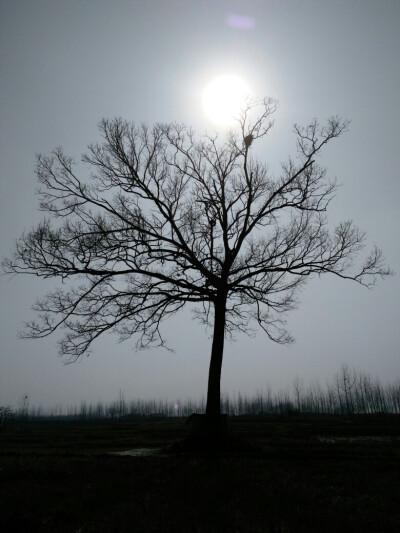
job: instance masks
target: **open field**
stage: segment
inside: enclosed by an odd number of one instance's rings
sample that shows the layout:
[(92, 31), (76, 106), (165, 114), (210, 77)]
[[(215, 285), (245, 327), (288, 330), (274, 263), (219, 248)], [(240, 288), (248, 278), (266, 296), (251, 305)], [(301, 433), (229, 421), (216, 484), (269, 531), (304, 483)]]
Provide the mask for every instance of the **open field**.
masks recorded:
[(219, 532), (332, 532), (337, 531), (400, 532), (400, 417), (395, 415), (353, 417), (325, 416), (269, 417), (234, 417), (229, 419), (230, 432), (257, 443), (258, 451), (215, 456), (158, 454), (137, 456), (112, 454), (133, 449), (162, 448), (185, 435), (185, 420), (178, 418), (126, 422), (86, 423), (69, 422), (34, 423), (6, 428), (0, 436), (0, 531), (5, 532), (163, 532), (208, 533)]

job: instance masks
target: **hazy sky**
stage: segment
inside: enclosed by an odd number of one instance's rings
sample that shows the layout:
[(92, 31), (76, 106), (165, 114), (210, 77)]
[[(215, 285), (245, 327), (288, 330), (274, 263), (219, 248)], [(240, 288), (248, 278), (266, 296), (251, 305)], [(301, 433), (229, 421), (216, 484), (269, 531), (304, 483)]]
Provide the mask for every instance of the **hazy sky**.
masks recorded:
[[(121, 117), (139, 122), (185, 121), (201, 134), (213, 128), (202, 110), (201, 93), (206, 84), (220, 74), (239, 74), (258, 96), (274, 96), (280, 103), (273, 132), (256, 150), (273, 168), (294, 152), (293, 122), (306, 123), (315, 117), (323, 121), (333, 113), (351, 119), (350, 131), (328, 147), (320, 161), (342, 185), (329, 213), (332, 224), (351, 217), (369, 235), (368, 243), (380, 246), (396, 276), (380, 283), (373, 291), (333, 277), (314, 278), (304, 289), (301, 308), (288, 315), (288, 325), (297, 342), (289, 347), (275, 345), (260, 331), (254, 339), (239, 335), (236, 343), (226, 345), (222, 376), (222, 390), (250, 394), (268, 387), (290, 389), (295, 376), (325, 384), (344, 362), (387, 381), (400, 377), (400, 178), (400, 2), (396, 0), (257, 0), (251, 1), (185, 0), (0, 0), (0, 257), (8, 254), (16, 238), (40, 220), (35, 193), (35, 152), (47, 153), (60, 144), (66, 153), (78, 159), (89, 143), (99, 139), (97, 125), (101, 118)], [(26, 393), (31, 404), (48, 407), (117, 398), (121, 389), (127, 398), (157, 398), (175, 400), (205, 395), (211, 342), (210, 333), (191, 319), (190, 308), (165, 324), (164, 331), (175, 353), (159, 350), (134, 352), (134, 341), (118, 344), (116, 338), (108, 335), (95, 344), (93, 356), (66, 367), (57, 355), (56, 336), (37, 341), (17, 340), (17, 333), (33, 315), (30, 307), (36, 297), (44, 294), (50, 286), (38, 278), (0, 276), (1, 315), (0, 330), (0, 404), (17, 406)], [(232, 25), (239, 14), (245, 22), (242, 28)]]

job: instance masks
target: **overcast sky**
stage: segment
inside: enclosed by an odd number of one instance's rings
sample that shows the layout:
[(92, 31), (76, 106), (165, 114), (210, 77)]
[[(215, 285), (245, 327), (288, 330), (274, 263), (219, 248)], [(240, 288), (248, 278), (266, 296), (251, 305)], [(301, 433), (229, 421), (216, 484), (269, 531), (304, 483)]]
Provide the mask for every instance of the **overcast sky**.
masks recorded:
[[(293, 122), (305, 124), (315, 116), (323, 122), (334, 113), (351, 120), (350, 131), (330, 145), (320, 161), (341, 184), (329, 214), (332, 224), (351, 217), (368, 235), (368, 244), (382, 247), (390, 267), (398, 273), (372, 290), (332, 277), (312, 278), (304, 290), (300, 308), (288, 315), (288, 325), (297, 342), (289, 347), (272, 344), (261, 331), (254, 338), (238, 335), (236, 343), (226, 343), (221, 385), (224, 392), (250, 394), (268, 389), (290, 389), (295, 377), (326, 384), (344, 362), (388, 382), (400, 377), (400, 178), (400, 2), (396, 0), (255, 0), (251, 1), (187, 0), (0, 0), (0, 257), (8, 255), (16, 238), (40, 220), (35, 193), (35, 153), (47, 153), (60, 144), (66, 153), (78, 159), (89, 143), (99, 139), (97, 125), (101, 118), (119, 116), (138, 122), (185, 121), (200, 134), (214, 127), (202, 110), (201, 95), (206, 84), (220, 74), (235, 74), (245, 79), (256, 95), (276, 97), (280, 102), (275, 128), (257, 149), (260, 158), (274, 167), (294, 152)], [(0, 403), (17, 407), (25, 393), (31, 404), (50, 407), (116, 399), (121, 389), (127, 398), (155, 398), (175, 400), (205, 396), (211, 343), (210, 332), (191, 319), (190, 308), (165, 324), (164, 332), (175, 352), (157, 350), (134, 352), (134, 341), (118, 344), (116, 338), (108, 335), (95, 344), (92, 356), (66, 367), (57, 355), (57, 337), (34, 341), (17, 340), (17, 333), (33, 315), (30, 305), (49, 288), (41, 279), (1, 275), (0, 280), (1, 311), (0, 332)], [(232, 15), (239, 15), (244, 23), (238, 28)]]

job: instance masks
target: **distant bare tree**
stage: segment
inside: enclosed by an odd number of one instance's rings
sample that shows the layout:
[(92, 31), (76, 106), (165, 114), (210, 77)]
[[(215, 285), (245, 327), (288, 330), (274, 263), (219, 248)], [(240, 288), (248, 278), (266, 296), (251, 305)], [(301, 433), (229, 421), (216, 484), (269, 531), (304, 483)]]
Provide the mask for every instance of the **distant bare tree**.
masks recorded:
[(354, 370), (353, 374), (347, 364), (342, 364), (341, 368), (339, 372), (336, 376), (336, 383), (341, 405), (343, 410), (348, 414), (352, 414), (354, 411), (354, 405), (353, 400), (355, 383)]
[[(40, 184), (40, 208), (51, 216), (18, 240), (13, 255), (3, 263), (6, 272), (32, 274), (45, 278), (59, 278), (64, 284), (35, 303), (40, 319), (28, 323), (25, 337), (45, 337), (61, 327), (66, 331), (60, 345), (60, 353), (73, 361), (88, 352), (93, 341), (105, 332), (116, 332), (122, 341), (136, 335), (138, 348), (166, 345), (160, 330), (161, 321), (175, 314), (187, 304), (195, 307), (196, 316), (213, 328), (206, 412), (210, 427), (217, 427), (220, 409), (220, 381), (225, 335), (239, 331), (251, 333), (250, 322), (257, 322), (271, 340), (283, 344), (293, 340), (285, 329), (284, 314), (295, 307), (298, 291), (312, 274), (333, 274), (369, 287), (389, 273), (379, 249), (375, 247), (358, 269), (351, 262), (365, 245), (365, 235), (350, 221), (341, 222), (331, 235), (328, 230), (326, 212), (336, 186), (316, 160), (323, 147), (346, 130), (347, 122), (333, 116), (322, 128), (315, 119), (306, 127), (294, 126), (297, 143), (297, 157), (283, 164), (279, 177), (272, 176), (264, 164), (250, 154), (255, 145), (270, 131), (277, 102), (271, 99), (249, 102), (238, 119), (238, 127), (221, 140), (217, 134), (198, 138), (190, 128), (180, 124), (136, 126), (121, 119), (103, 120), (99, 125), (104, 142), (90, 145), (82, 160), (90, 169), (90, 179), (81, 179), (75, 169), (75, 163), (58, 148), (49, 156), (38, 155), (36, 171)], [(65, 283), (75, 279), (75, 285)]]
[(7, 406), (0, 406), (0, 433), (5, 429), (7, 422), (11, 417), (12, 415), (12, 411), (11, 407)]
[(296, 376), (294, 380), (293, 385), (295, 396), (295, 401), (297, 410), (300, 412), (302, 411), (302, 403), (304, 391), (304, 384), (302, 380), (297, 376)]

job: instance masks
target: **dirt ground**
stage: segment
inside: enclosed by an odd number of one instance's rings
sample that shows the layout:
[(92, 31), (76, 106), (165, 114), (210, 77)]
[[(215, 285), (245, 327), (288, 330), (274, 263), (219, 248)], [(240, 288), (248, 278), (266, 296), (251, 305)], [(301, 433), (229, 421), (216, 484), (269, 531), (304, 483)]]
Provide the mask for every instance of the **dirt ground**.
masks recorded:
[(339, 417), (304, 416), (275, 418), (239, 417), (229, 419), (229, 432), (254, 445), (240, 451), (219, 454), (165, 453), (165, 447), (185, 436), (185, 420), (179, 419), (79, 423), (67, 422), (13, 424), (0, 434), (0, 531), (5, 532), (167, 532), (176, 533), (253, 532), (400, 532), (400, 416), (377, 416)]

